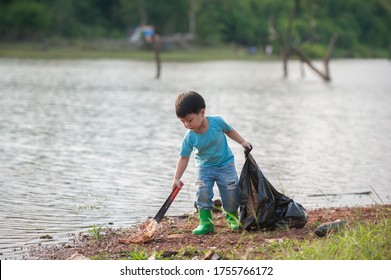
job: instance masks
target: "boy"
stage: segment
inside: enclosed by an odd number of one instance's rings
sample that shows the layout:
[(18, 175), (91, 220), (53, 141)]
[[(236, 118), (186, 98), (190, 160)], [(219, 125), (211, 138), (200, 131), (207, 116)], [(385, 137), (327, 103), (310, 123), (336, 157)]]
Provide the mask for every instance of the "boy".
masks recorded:
[(196, 186), (198, 187), (197, 194), (197, 205), (199, 212), (200, 223), (198, 227), (193, 230), (193, 234), (201, 235), (214, 232), (214, 226), (212, 220), (213, 201), (212, 203), (214, 182), (216, 182), (220, 193), (223, 207), (226, 213), (226, 218), (232, 230), (236, 231), (239, 227), (238, 215), (239, 199), (238, 178), (234, 163), (234, 156), (228, 145), (227, 140), (225, 135), (242, 145), (243, 148), (251, 149), (251, 144), (241, 137), (238, 132), (229, 125), (219, 116), (205, 116), (205, 111), (206, 105), (202, 96), (195, 92), (191, 91), (177, 95), (175, 104), (176, 114), (183, 124), (188, 130), (183, 140), (181, 149), (174, 177), (172, 188), (176, 186), (180, 187), (179, 182), (188, 164), (191, 152), (194, 151), (197, 170)]

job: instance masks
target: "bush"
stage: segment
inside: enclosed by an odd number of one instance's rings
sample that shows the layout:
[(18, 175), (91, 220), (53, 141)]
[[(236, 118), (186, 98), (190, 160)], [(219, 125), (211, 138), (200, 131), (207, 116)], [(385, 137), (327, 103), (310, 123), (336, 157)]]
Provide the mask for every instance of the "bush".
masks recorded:
[(308, 57), (313, 59), (316, 58), (323, 58), (325, 55), (327, 51), (327, 49), (325, 46), (318, 44), (303, 43), (300, 47), (300, 50)]
[(47, 32), (51, 19), (48, 12), (47, 8), (43, 4), (32, 2), (23, 1), (11, 4), (3, 10), (1, 17), (3, 18), (2, 21), (7, 28), (1, 29), (2, 35), (10, 39), (35, 39), (43, 35)]

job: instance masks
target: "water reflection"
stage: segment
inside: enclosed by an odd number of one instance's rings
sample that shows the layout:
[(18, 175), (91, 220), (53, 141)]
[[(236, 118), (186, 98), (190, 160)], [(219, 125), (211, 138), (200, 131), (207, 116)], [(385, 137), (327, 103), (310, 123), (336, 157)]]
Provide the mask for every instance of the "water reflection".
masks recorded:
[[(181, 124), (176, 120), (173, 103), (176, 95), (182, 90), (195, 90), (203, 94), (207, 102), (207, 114), (220, 114), (254, 145), (253, 155), (271, 182), (279, 189), (309, 208), (326, 206), (368, 204), (381, 199), (389, 204), (391, 193), (391, 132), (389, 128), (391, 117), (390, 64), (384, 61), (336, 61), (332, 63), (332, 84), (325, 84), (308, 70), (304, 79), (299, 77), (299, 65), (290, 63), (291, 75), (288, 80), (281, 79), (281, 63), (221, 62), (184, 64), (174, 63), (164, 65), (162, 80), (155, 81), (153, 63), (108, 60), (96, 61), (38, 61), (1, 59), (0, 64), (0, 207), (0, 246), (1, 258), (20, 258), (19, 248), (29, 243), (66, 241), (66, 234), (78, 232), (95, 224), (113, 223), (115, 227), (132, 225), (154, 215), (168, 196), (181, 140), (185, 132)], [(179, 214), (192, 211), (195, 189), (193, 180), (194, 168), (192, 162), (183, 180), (186, 184), (167, 214)], [(374, 189), (378, 195), (317, 197), (311, 194), (359, 192)], [(241, 147), (230, 141), (239, 173), (244, 160)], [(54, 236), (53, 240), (39, 239), (47, 234)]]

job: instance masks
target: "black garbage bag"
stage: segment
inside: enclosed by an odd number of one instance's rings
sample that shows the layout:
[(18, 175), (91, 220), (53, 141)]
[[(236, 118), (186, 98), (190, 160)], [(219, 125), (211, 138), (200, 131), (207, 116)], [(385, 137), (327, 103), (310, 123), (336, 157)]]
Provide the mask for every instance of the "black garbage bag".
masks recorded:
[(280, 226), (287, 226), (290, 228), (300, 228), (304, 227), (308, 219), (308, 214), (304, 207), (290, 198), (276, 190), (263, 174), (256, 162), (250, 153), (250, 150), (246, 150), (245, 153), (246, 160), (243, 167), (239, 180), (240, 204), (240, 220), (242, 227), (247, 230), (258, 229), (273, 229)]

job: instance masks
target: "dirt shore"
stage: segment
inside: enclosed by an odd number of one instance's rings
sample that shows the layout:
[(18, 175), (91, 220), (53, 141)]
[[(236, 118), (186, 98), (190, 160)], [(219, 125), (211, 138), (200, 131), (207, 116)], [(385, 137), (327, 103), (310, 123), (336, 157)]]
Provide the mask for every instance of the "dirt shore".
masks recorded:
[(98, 237), (87, 233), (82, 233), (71, 238), (67, 244), (47, 246), (40, 246), (33, 248), (29, 251), (28, 259), (63, 260), (73, 258), (126, 259), (132, 259), (130, 252), (138, 251), (153, 257), (158, 251), (161, 257), (169, 258), (181, 253), (185, 259), (202, 259), (210, 257), (216, 257), (223, 254), (217, 252), (232, 252), (224, 255), (225, 260), (231, 255), (241, 256), (245, 259), (268, 259), (267, 255), (257, 256), (251, 249), (257, 246), (267, 246), (276, 241), (287, 239), (305, 239), (310, 240), (318, 238), (314, 233), (314, 229), (321, 224), (339, 219), (347, 221), (348, 226), (358, 222), (367, 221), (375, 223), (381, 219), (391, 219), (391, 205), (377, 205), (372, 206), (333, 208), (325, 208), (308, 211), (309, 216), (308, 221), (304, 228), (298, 229), (282, 229), (262, 231), (246, 231), (232, 232), (227, 225), (223, 213), (219, 212), (214, 213), (215, 233), (202, 236), (196, 236), (191, 233), (198, 223), (198, 217), (192, 214), (175, 217), (165, 217), (161, 223), (163, 227), (158, 232), (152, 239), (143, 243), (132, 243), (132, 238), (138, 234), (139, 227), (113, 229), (109, 228), (101, 231)]

